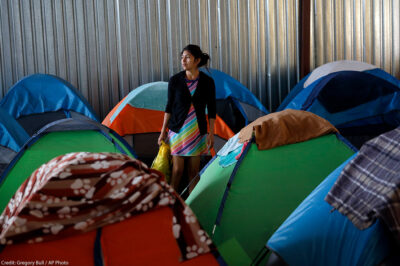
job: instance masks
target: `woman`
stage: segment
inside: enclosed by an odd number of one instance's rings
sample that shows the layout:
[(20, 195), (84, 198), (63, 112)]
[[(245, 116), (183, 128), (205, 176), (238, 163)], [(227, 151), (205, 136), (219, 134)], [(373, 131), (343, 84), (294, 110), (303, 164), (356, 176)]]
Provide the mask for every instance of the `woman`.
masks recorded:
[[(168, 99), (165, 111), (163, 124), (161, 133), (158, 139), (158, 144), (161, 145), (161, 141), (168, 138), (171, 148), (172, 164), (171, 186), (178, 191), (179, 184), (184, 171), (185, 161), (187, 161), (188, 176), (191, 183), (189, 190), (190, 193), (196, 182), (191, 182), (196, 176), (200, 169), (200, 155), (207, 155), (214, 144), (214, 125), (216, 113), (215, 85), (212, 78), (199, 71), (199, 67), (207, 64), (209, 59), (208, 54), (202, 52), (199, 46), (190, 44), (185, 47), (181, 53), (181, 63), (183, 70), (170, 78), (168, 85)], [(209, 134), (207, 134), (207, 129), (206, 108), (207, 106), (209, 125)]]

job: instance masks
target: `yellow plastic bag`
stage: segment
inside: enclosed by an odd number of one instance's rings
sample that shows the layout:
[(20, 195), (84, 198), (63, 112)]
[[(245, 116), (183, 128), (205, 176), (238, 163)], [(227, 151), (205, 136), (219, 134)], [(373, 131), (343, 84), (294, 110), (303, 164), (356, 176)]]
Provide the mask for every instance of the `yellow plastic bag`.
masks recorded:
[(166, 143), (163, 140), (162, 142), (157, 155), (155, 159), (154, 159), (152, 163), (151, 168), (159, 171), (163, 173), (167, 182), (170, 183), (171, 169), (171, 153), (170, 146)]

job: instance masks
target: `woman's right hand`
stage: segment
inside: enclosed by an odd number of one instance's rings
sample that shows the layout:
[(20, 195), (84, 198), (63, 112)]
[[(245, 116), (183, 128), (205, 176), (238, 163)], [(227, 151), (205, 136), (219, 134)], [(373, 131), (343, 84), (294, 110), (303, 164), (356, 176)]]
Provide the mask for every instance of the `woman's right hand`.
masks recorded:
[(169, 113), (165, 113), (164, 115), (163, 126), (162, 126), (160, 135), (158, 139), (158, 145), (161, 146), (161, 142), (166, 140), (168, 133), (167, 127), (171, 114)]
[(160, 134), (160, 135), (158, 139), (158, 145), (161, 146), (161, 142), (162, 142), (163, 140), (164, 142), (167, 137), (167, 133), (166, 131), (162, 131)]

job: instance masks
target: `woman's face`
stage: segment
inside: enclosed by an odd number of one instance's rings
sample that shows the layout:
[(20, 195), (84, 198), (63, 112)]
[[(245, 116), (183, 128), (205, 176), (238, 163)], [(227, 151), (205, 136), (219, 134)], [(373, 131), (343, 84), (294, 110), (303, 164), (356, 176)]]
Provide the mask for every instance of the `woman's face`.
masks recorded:
[(199, 58), (195, 59), (193, 55), (188, 51), (184, 50), (181, 56), (181, 63), (184, 70), (191, 70), (196, 69), (198, 64), (199, 64), (200, 60)]

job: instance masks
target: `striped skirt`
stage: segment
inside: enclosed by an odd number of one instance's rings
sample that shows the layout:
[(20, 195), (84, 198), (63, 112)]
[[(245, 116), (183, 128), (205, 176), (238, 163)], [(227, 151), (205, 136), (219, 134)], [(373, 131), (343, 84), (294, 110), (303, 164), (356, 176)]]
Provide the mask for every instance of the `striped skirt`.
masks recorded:
[(206, 142), (206, 135), (201, 135), (198, 126), (195, 110), (192, 104), (191, 106), (188, 115), (182, 127), (178, 133), (169, 130), (168, 137), (169, 142), (171, 149), (171, 154), (179, 156), (191, 156), (208, 155), (209, 153)]

